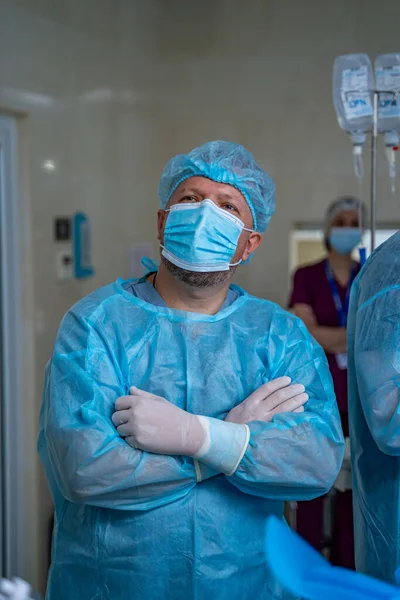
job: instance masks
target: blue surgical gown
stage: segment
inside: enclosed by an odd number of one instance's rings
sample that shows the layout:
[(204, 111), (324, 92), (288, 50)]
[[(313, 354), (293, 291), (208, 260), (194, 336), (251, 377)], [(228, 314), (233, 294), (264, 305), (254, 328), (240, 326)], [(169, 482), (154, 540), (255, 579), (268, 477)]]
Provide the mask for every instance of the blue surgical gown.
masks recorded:
[[(56, 516), (47, 600), (204, 600), (211, 598), (222, 600), (282, 599), (287, 597), (269, 572), (264, 559), (264, 535), (266, 518), (272, 514), (282, 517), (284, 500), (310, 499), (327, 492), (335, 480), (342, 461), (344, 443), (331, 378), (324, 354), (299, 320), (270, 302), (252, 297), (236, 286), (231, 287), (237, 298), (214, 316), (180, 311), (152, 304), (130, 293), (126, 282), (117, 281), (82, 300), (67, 313), (60, 327), (51, 360), (47, 368), (40, 424), (39, 449), (54, 499)], [(305, 385), (310, 398), (304, 413), (281, 414), (269, 422), (252, 422), (249, 446), (235, 474), (229, 477), (196, 466), (188, 457), (155, 455), (131, 448), (118, 434), (111, 421), (117, 397), (128, 394), (131, 384), (161, 396), (192, 413), (223, 419), (229, 410), (265, 382), (286, 375)]]
[(352, 462), (356, 568), (363, 573), (394, 583), (394, 573), (400, 562), (400, 233), (397, 233), (375, 251), (366, 264), (353, 285), (348, 324), (349, 415)]

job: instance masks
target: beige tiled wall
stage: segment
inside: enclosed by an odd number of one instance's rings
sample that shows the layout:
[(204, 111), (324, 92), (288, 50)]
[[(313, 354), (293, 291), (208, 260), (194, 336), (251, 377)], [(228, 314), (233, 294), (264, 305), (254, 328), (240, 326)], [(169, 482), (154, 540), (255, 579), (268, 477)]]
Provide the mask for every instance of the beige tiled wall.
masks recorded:
[[(119, 276), (128, 276), (128, 248), (132, 242), (155, 241), (155, 213), (157, 202), (157, 181), (164, 162), (172, 155), (210, 139), (223, 138), (245, 143), (277, 182), (278, 211), (264, 242), (251, 264), (242, 270), (238, 280), (252, 292), (284, 303), (287, 291), (288, 235), (295, 222), (319, 222), (330, 199), (340, 193), (356, 193), (349, 143), (337, 126), (331, 100), (331, 66), (338, 53), (364, 51), (372, 55), (399, 50), (398, 27), (400, 12), (399, 0), (302, 0), (0, 0), (0, 110), (19, 112), (24, 134), (21, 141), (26, 159), (23, 173), (31, 209), (33, 280), (32, 299), (35, 317), (35, 380), (29, 401), (39, 408), (42, 374), (62, 313), (83, 294)], [(53, 257), (52, 222), (55, 215), (71, 213), (83, 208), (92, 218), (96, 277), (84, 283), (59, 283), (56, 278)], [(31, 504), (38, 521), (32, 538), (32, 577), (44, 585), (46, 558), (45, 524), (52, 509), (43, 476), (39, 476), (37, 504)], [(384, 221), (398, 220), (399, 206), (390, 200), (388, 184), (381, 179), (379, 217)], [(41, 166), (45, 159), (56, 160), (57, 170), (47, 173)], [(36, 422), (26, 434), (33, 453)]]

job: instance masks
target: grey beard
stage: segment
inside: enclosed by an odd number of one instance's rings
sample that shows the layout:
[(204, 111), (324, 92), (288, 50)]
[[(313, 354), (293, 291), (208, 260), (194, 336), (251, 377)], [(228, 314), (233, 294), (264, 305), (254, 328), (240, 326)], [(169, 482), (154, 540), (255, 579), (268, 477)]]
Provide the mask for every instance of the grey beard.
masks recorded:
[(161, 256), (161, 261), (172, 275), (176, 279), (190, 287), (197, 288), (203, 288), (216, 287), (221, 285), (231, 278), (237, 266), (231, 267), (229, 271), (207, 272), (195, 272), (184, 269), (175, 265), (163, 256)]

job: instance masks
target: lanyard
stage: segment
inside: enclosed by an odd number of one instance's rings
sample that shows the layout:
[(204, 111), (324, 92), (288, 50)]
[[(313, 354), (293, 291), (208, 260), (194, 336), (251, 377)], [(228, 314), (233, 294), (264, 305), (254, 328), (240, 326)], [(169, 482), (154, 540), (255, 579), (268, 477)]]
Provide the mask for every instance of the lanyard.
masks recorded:
[(336, 309), (339, 321), (339, 326), (344, 328), (347, 324), (347, 319), (349, 308), (350, 294), (352, 285), (356, 276), (357, 270), (357, 266), (355, 265), (353, 266), (348, 286), (346, 292), (344, 303), (341, 302), (340, 296), (336, 282), (330, 265), (328, 259), (325, 262), (325, 268), (326, 274)]

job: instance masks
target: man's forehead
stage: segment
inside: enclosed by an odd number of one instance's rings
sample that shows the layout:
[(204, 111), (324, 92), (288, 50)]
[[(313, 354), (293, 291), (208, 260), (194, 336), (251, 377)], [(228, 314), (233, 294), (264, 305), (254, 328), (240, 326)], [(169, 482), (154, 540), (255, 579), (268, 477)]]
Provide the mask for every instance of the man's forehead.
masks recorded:
[(247, 204), (247, 203), (242, 193), (236, 188), (228, 184), (217, 182), (207, 178), (198, 176), (195, 176), (187, 179), (179, 185), (176, 191), (179, 192), (192, 192), (207, 193), (211, 192), (216, 195), (232, 199), (240, 199), (243, 203)]

